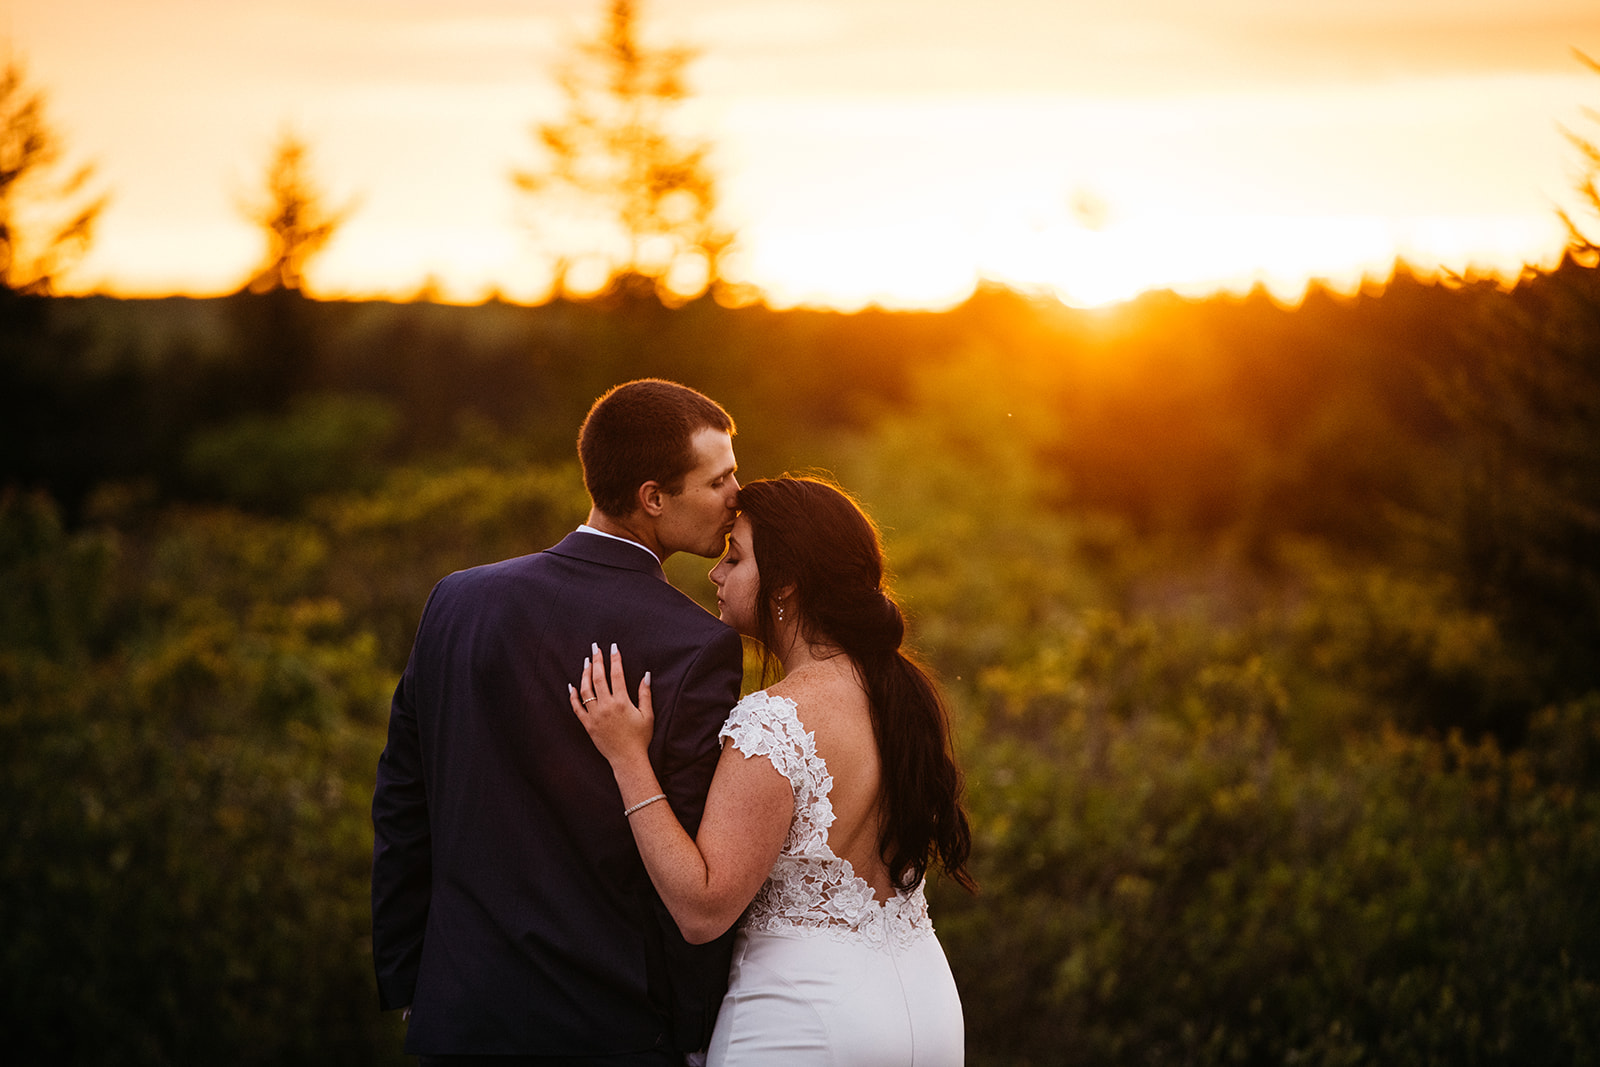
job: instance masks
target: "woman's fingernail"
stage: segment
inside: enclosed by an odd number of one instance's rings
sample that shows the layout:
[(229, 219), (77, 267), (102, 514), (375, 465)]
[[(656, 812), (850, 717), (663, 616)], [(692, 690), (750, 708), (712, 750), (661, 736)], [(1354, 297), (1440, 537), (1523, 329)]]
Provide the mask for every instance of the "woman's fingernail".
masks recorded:
[(614, 641), (610, 646), (610, 652), (613, 656), (618, 654), (618, 646)]

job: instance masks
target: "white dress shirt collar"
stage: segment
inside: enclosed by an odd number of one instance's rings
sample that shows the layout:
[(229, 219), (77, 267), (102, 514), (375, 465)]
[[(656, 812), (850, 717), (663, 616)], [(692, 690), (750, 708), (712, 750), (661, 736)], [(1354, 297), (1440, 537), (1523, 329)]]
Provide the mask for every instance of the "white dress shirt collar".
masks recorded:
[(613, 539), (636, 547), (650, 555), (659, 565), (662, 560), (650, 549), (639, 542), (602, 531), (587, 524), (579, 524), (578, 531), (592, 534)]

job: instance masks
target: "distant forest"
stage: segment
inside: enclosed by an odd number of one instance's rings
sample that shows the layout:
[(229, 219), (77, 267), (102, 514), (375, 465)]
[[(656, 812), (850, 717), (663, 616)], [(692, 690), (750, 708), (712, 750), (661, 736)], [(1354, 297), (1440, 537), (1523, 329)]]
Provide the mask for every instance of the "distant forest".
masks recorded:
[[(288, 288), (216, 299), (2, 296), (0, 333), (0, 1019), (27, 1063), (399, 1063), (400, 1021), (377, 1013), (366, 939), (370, 793), (391, 691), (430, 585), (449, 570), (546, 547), (585, 514), (573, 436), (594, 396), (627, 378), (663, 376), (707, 391), (735, 416), (742, 477), (825, 468), (858, 494), (881, 524), (915, 647), (951, 692), (976, 836), (977, 896), (936, 883), (932, 908), (966, 1004), (970, 1062), (981, 1064), (1580, 1063), (1600, 1061), (1600, 269), (1580, 256), (1516, 285), (1398, 276), (1354, 297), (1314, 289), (1294, 308), (1263, 294), (1191, 300), (1160, 293), (1096, 311), (987, 286), (950, 311), (837, 313), (613, 295), (536, 306), (316, 301)], [(704, 600), (709, 561), (677, 558), (670, 574)]]

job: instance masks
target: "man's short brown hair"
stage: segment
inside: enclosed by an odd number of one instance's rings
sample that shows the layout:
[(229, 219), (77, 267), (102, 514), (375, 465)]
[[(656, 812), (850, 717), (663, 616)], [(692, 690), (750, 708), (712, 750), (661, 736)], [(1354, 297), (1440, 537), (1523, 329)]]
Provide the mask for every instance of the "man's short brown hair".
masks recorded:
[(655, 481), (671, 494), (681, 491), (683, 480), (695, 464), (691, 438), (704, 428), (735, 434), (734, 421), (720, 405), (692, 388), (661, 379), (640, 379), (613, 387), (593, 404), (579, 431), (578, 448), (585, 484), (593, 505), (603, 513), (620, 519), (632, 513), (638, 504), (636, 492), (644, 482)]

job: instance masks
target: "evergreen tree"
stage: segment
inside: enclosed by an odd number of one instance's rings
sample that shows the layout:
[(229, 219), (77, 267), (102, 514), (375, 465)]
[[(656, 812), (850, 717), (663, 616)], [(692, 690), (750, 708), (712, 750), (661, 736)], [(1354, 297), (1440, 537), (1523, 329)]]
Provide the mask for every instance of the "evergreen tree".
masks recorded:
[[(1575, 189), (1586, 212), (1600, 218), (1600, 144), (1573, 131), (1564, 130), (1567, 139), (1578, 151), (1581, 161), (1581, 169), (1575, 183)], [(1569, 245), (1574, 254), (1586, 260), (1600, 255), (1600, 245), (1595, 237), (1589, 236), (1570, 211), (1560, 210), (1559, 214), (1569, 233)], [(1593, 72), (1600, 73), (1600, 63), (1581, 52), (1575, 52), (1576, 57)], [(1600, 123), (1600, 110), (1585, 107), (1584, 114), (1592, 120)]]
[(46, 118), (44, 94), (29, 88), (22, 66), (12, 61), (0, 74), (0, 291), (27, 294), (49, 294), (56, 279), (86, 252), (107, 197), (92, 194), (93, 166), (85, 165), (62, 177), (57, 174), (63, 151), (59, 135)]
[(241, 203), (242, 213), (263, 230), (266, 248), (263, 260), (241, 293), (235, 295), (233, 313), (241, 375), (234, 402), (222, 406), (235, 412), (283, 412), (292, 399), (308, 388), (318, 361), (319, 339), (311, 324), (304, 296), (308, 263), (326, 248), (353, 209), (353, 203), (333, 209), (311, 173), (309, 146), (297, 132), (286, 128), (275, 143), (258, 199)]
[(265, 231), (267, 248), (263, 263), (247, 285), (252, 292), (303, 289), (308, 262), (326, 247), (353, 209), (353, 204), (335, 210), (328, 207), (325, 194), (318, 188), (309, 170), (309, 147), (297, 133), (285, 129), (275, 145), (266, 178), (263, 198), (242, 208), (246, 216)]
[(715, 223), (716, 184), (708, 163), (709, 144), (676, 135), (669, 118), (688, 95), (683, 73), (694, 54), (685, 48), (650, 48), (640, 41), (638, 7), (634, 0), (609, 0), (603, 26), (594, 38), (580, 42), (556, 73), (566, 105), (561, 119), (536, 125), (534, 136), (543, 156), (539, 165), (512, 173), (514, 185), (535, 204), (534, 228), (552, 261), (555, 291), (566, 289), (569, 270), (575, 265), (596, 266), (607, 284), (615, 288), (649, 290), (668, 301), (698, 294), (720, 280), (720, 259), (733, 239)]

